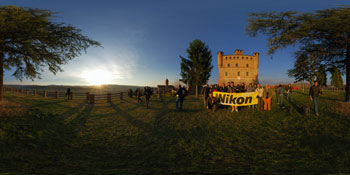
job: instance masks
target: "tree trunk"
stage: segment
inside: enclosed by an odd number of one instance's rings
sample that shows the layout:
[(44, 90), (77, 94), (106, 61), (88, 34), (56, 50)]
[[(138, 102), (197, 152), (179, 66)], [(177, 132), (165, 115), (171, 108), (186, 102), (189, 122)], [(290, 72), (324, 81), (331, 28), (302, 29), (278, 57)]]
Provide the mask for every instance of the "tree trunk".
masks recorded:
[(303, 83), (303, 93), (305, 88), (304, 85), (305, 87), (304, 81), (304, 79), (302, 83)]
[(196, 97), (198, 97), (198, 85), (196, 83)]
[(3, 52), (0, 52), (0, 102), (4, 101), (3, 100), (4, 92), (4, 86), (3, 82), (5, 81), (3, 81), (4, 75), (4, 56)]
[(346, 51), (345, 70), (346, 68), (346, 89), (345, 87), (346, 93), (345, 98), (345, 102), (350, 102), (350, 45), (348, 45)]

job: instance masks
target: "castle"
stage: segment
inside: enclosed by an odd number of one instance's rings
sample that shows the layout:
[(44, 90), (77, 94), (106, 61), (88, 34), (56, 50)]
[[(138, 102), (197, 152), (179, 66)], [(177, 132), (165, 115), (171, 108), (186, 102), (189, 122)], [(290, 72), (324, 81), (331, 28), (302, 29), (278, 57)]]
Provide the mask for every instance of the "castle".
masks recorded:
[(252, 56), (248, 55), (243, 55), (243, 50), (235, 50), (234, 55), (226, 55), (225, 56), (223, 52), (217, 52), (218, 62), (219, 76), (218, 83), (220, 86), (223, 82), (224, 83), (234, 82), (235, 84), (239, 83), (243, 83), (247, 84), (252, 83), (258, 83), (258, 72), (259, 58), (259, 54), (258, 52), (254, 52)]

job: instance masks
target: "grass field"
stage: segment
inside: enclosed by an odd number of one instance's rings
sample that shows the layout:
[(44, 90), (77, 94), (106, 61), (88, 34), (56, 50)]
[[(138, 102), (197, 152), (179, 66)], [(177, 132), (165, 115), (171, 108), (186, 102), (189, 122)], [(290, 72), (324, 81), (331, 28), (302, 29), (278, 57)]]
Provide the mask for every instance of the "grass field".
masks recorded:
[(244, 107), (237, 113), (231, 113), (229, 109), (219, 109), (216, 113), (203, 109), (201, 99), (189, 95), (184, 102), (184, 111), (175, 111), (175, 99), (171, 97), (151, 98), (151, 109), (146, 109), (144, 104), (138, 104), (135, 99), (127, 99), (110, 103), (91, 105), (86, 104), (83, 100), (68, 101), (63, 99), (58, 100), (31, 96), (26, 96), (8, 92), (5, 95), (6, 102), (0, 105), (0, 174), (184, 174), (232, 174), (236, 173), (269, 174), (297, 174), (350, 173), (350, 106), (340, 101), (344, 97), (344, 92), (325, 92), (320, 102), (320, 116), (311, 115), (307, 116), (303, 115), (302, 110), (303, 104), (309, 104), (307, 93), (297, 92), (293, 93), (294, 103), (284, 103), (290, 111), (282, 111), (273, 98), (272, 111), (268, 112), (258, 111)]

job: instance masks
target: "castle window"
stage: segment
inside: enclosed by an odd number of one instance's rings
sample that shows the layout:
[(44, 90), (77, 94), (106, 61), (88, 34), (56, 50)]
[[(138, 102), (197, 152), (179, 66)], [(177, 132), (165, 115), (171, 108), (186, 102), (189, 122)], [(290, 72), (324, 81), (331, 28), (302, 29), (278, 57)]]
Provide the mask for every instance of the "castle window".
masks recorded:
[(238, 59), (239, 59), (238, 55), (237, 58)]
[(226, 65), (229, 67), (230, 67), (230, 64)]
[(248, 57), (245, 58), (248, 60)]
[(249, 59), (252, 60), (252, 57)]
[(232, 58), (235, 59), (235, 56)]
[(236, 67), (238, 67), (238, 64), (236, 64)]
[(249, 64), (246, 64), (247, 69), (249, 66)]
[(249, 76), (249, 72), (246, 72), (246, 76)]
[(232, 57), (229, 58), (232, 59)]
[(238, 76), (240, 76), (240, 72), (238, 72)]
[(228, 76), (228, 72), (225, 72), (225, 76)]
[(226, 56), (226, 61), (228, 59)]

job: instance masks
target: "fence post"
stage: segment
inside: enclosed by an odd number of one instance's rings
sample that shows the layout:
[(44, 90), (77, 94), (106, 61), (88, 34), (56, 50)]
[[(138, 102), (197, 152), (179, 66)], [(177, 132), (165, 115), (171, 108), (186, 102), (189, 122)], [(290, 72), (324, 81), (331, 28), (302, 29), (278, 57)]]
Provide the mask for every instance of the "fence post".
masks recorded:
[(94, 104), (95, 100), (95, 96), (96, 95), (92, 94), (89, 96), (90, 104)]
[(120, 95), (120, 100), (123, 100), (123, 92), (121, 92)]
[(111, 93), (107, 93), (107, 102), (110, 103), (111, 103)]
[(71, 92), (70, 96), (70, 100), (73, 100), (73, 92)]
[(23, 94), (24, 90), (23, 92), (23, 89), (20, 89), (20, 93)]
[(26, 90), (26, 95), (29, 95), (29, 90)]
[(59, 97), (59, 93), (60, 92), (56, 91), (56, 99), (60, 98)]
[(37, 94), (37, 91), (35, 89), (34, 91), (34, 96), (38, 95)]
[(162, 95), (160, 90), (159, 89), (158, 94), (159, 98), (162, 98)]
[(88, 91), (86, 94), (86, 100), (89, 101), (89, 99), (90, 93)]
[(46, 91), (43, 91), (43, 97), (46, 97), (47, 95)]

